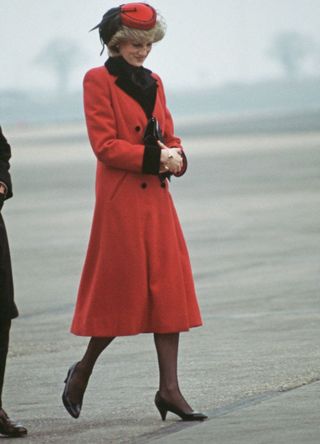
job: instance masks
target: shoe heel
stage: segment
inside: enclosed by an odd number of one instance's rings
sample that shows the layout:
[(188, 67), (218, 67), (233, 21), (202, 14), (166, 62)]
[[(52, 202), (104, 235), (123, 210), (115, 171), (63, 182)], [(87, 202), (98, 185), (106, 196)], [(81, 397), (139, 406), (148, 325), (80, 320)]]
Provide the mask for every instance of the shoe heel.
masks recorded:
[(166, 419), (167, 411), (168, 411), (164, 406), (160, 405), (157, 402), (156, 406), (160, 414), (163, 421), (167, 420)]
[(64, 383), (67, 383), (70, 373), (70, 368), (67, 373), (67, 375), (64, 381)]

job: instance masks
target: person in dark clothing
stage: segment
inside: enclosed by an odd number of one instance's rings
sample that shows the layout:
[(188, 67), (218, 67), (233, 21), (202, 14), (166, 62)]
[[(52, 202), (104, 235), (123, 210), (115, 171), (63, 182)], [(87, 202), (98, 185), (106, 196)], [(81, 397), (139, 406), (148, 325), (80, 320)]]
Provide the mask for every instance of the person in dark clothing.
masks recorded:
[(12, 319), (18, 317), (18, 311), (14, 301), (13, 283), (10, 254), (9, 246), (4, 222), (1, 213), (4, 201), (12, 196), (12, 188), (11, 179), (9, 171), (10, 166), (9, 161), (11, 154), (10, 146), (4, 136), (0, 126), (0, 434), (10, 437), (21, 437), (27, 433), (26, 428), (10, 419), (2, 407), (2, 392), (9, 341), (9, 335)]

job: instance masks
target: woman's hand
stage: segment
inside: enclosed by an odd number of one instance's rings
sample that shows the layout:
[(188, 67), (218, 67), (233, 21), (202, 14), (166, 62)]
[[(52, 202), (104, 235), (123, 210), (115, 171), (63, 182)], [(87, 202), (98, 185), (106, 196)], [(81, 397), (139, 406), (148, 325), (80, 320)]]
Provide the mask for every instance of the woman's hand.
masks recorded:
[(175, 174), (179, 173), (181, 171), (183, 164), (183, 160), (181, 154), (181, 148), (169, 148), (158, 140), (158, 144), (161, 149), (160, 166), (160, 173), (169, 172)]

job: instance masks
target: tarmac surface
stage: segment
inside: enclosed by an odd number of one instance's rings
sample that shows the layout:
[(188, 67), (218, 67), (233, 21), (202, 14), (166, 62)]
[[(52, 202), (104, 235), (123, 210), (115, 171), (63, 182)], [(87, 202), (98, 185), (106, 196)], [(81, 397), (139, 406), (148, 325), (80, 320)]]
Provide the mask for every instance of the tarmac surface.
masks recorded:
[(57, 143), (54, 136), (67, 130), (57, 127), (46, 132), (41, 144), (31, 142), (40, 132), (29, 138), (26, 131), (4, 130), (13, 147), (12, 172), (14, 184), (14, 198), (6, 203), (3, 212), (11, 244), (15, 280), (16, 298), (21, 314), (13, 323), (4, 394), (4, 407), (12, 417), (20, 420), (30, 431), (25, 443), (180, 443), (315, 444), (320, 442), (319, 417), (320, 367), (319, 233), (320, 219), (320, 133), (249, 135), (185, 139), (185, 147), (189, 155), (189, 172), (182, 178), (172, 180), (171, 187), (189, 249), (205, 326), (181, 335), (179, 366), (181, 389), (194, 409), (208, 413), (209, 419), (201, 424), (184, 423), (171, 413), (163, 423), (153, 403), (158, 381), (156, 355), (151, 334), (116, 339), (99, 359), (89, 384), (80, 418), (76, 421), (68, 415), (61, 403), (61, 396), (68, 367), (82, 356), (88, 339), (72, 336), (69, 331), (78, 284), (89, 235), (93, 204), (95, 161), (85, 138), (73, 142)]

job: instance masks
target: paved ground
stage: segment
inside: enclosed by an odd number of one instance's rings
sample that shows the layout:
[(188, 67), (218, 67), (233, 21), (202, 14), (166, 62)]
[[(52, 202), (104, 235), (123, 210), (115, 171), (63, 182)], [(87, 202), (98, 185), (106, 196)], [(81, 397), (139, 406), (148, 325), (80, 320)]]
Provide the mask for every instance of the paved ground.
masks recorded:
[(190, 426), (180, 422), (171, 414), (163, 424), (153, 404), (157, 383), (156, 357), (151, 334), (116, 340), (98, 362), (87, 392), (81, 417), (77, 421), (67, 415), (60, 400), (66, 370), (83, 352), (87, 339), (72, 336), (68, 333), (79, 277), (88, 239), (93, 202), (94, 159), (85, 141), (54, 143), (48, 133), (39, 144), (7, 130), (14, 149), (13, 172), (15, 198), (7, 203), (4, 212), (11, 241), (17, 300), (22, 315), (14, 322), (4, 397), (6, 409), (29, 428), (30, 434), (25, 443), (150, 443), (200, 442), (205, 443), (318, 443), (320, 438), (318, 409), (320, 369), (319, 237), (320, 215), (319, 134), (250, 136), (185, 140), (190, 162), (189, 175), (172, 182), (172, 189), (189, 246), (205, 325), (181, 337), (180, 376), (183, 392), (195, 409), (209, 413), (210, 419), (204, 424)]
[(214, 443), (245, 444), (251, 443), (258, 444), (313, 444), (318, 443), (320, 438), (319, 413), (320, 381), (285, 392), (271, 392), (236, 403), (225, 408), (218, 409), (210, 414), (210, 420), (199, 425), (184, 427), (182, 431), (177, 430), (160, 438), (149, 441), (158, 444), (191, 444), (195, 443), (200, 444)]

